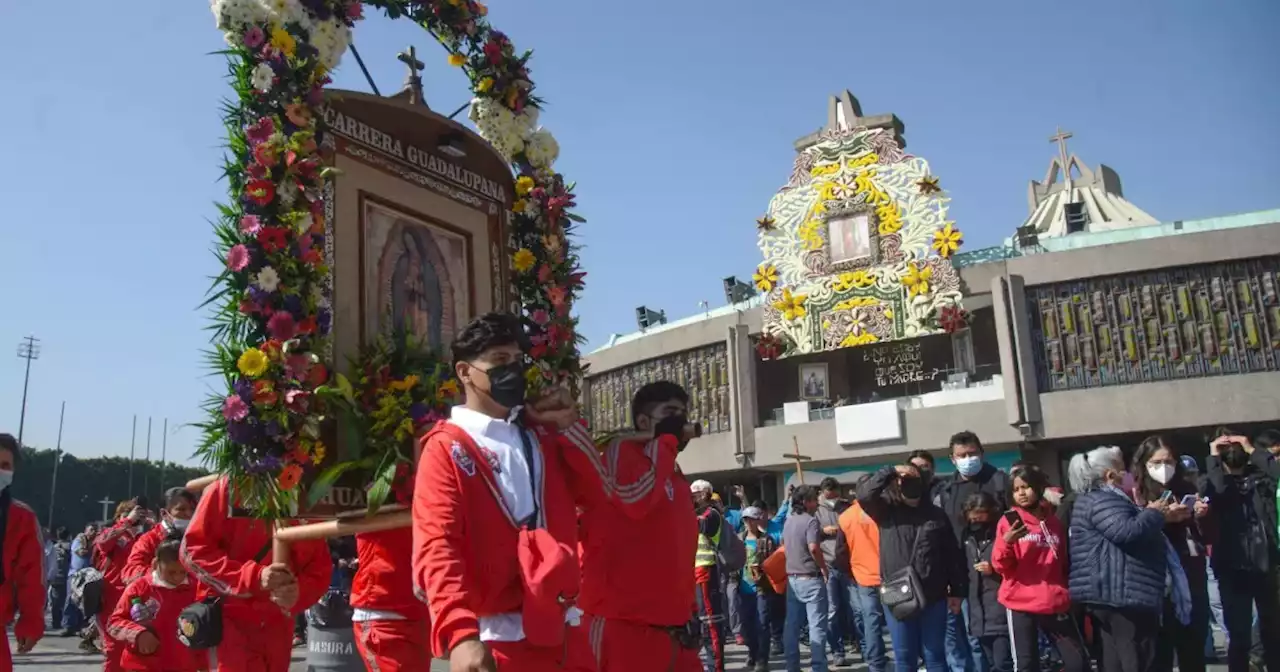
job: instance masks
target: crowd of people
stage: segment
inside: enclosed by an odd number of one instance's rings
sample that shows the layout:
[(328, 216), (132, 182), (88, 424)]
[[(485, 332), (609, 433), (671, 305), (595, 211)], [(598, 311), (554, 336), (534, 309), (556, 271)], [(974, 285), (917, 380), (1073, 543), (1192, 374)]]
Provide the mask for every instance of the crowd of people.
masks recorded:
[[(933, 454), (916, 450), (903, 463), (864, 474), (848, 493), (835, 478), (793, 488), (778, 511), (736, 487), (722, 499), (705, 480), (687, 481), (676, 461), (699, 431), (687, 420), (688, 394), (672, 381), (646, 384), (630, 400), (635, 430), (596, 444), (564, 392), (526, 399), (523, 331), (516, 317), (490, 313), (466, 326), (452, 345), (454, 370), (466, 400), (420, 439), (410, 527), (359, 534), (352, 540), (294, 542), (286, 557), (274, 557), (271, 523), (254, 519), (224, 478), (197, 493), (176, 487), (154, 508), (142, 497), (121, 504), (113, 520), (70, 539), (62, 529), (45, 545), (34, 512), (8, 495), (20, 450), (10, 435), (0, 437), (0, 617), (13, 625), (17, 653), (28, 653), (43, 635), (46, 602), (62, 634), (90, 633), (82, 646), (101, 648), (105, 670), (285, 672), (301, 635), (298, 616), (336, 591), (348, 594), (352, 637), (367, 670), (426, 671), (433, 657), (448, 659), (452, 672), (724, 672), (729, 641), (747, 648), (749, 672), (764, 671), (780, 657), (789, 672), (799, 672), (805, 647), (812, 672), (845, 666), (859, 656), (873, 672), (1010, 671), (1197, 672), (1215, 655), (1210, 623), (1224, 628), (1230, 672), (1280, 668), (1280, 531), (1277, 527), (1280, 431), (1248, 438), (1223, 430), (1202, 466), (1158, 435), (1141, 442), (1128, 460), (1119, 447), (1101, 447), (1070, 458), (1066, 489), (1056, 486), (1037, 463), (1016, 462), (1007, 473), (988, 463), (980, 438), (966, 431), (952, 437), (948, 457), (956, 472), (939, 478)], [(5, 641), (0, 672), (13, 668)]]

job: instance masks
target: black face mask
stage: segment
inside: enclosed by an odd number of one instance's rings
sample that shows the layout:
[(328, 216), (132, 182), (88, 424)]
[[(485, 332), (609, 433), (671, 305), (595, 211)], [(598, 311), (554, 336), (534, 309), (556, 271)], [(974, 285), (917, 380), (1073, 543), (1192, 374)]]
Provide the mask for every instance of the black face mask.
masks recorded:
[(525, 404), (526, 388), (525, 367), (523, 362), (516, 361), (488, 369), (486, 373), (490, 381), (489, 395), (495, 403), (509, 409)]
[(969, 532), (974, 538), (981, 539), (985, 539), (993, 534), (994, 528), (990, 521), (982, 522), (971, 522), (967, 523)]
[(1235, 444), (1230, 444), (1221, 454), (1221, 458), (1225, 466), (1231, 469), (1240, 469), (1246, 466), (1249, 461), (1249, 457), (1242, 446)]
[(899, 490), (903, 497), (907, 499), (920, 499), (924, 493), (925, 485), (923, 480), (914, 476), (899, 476)]

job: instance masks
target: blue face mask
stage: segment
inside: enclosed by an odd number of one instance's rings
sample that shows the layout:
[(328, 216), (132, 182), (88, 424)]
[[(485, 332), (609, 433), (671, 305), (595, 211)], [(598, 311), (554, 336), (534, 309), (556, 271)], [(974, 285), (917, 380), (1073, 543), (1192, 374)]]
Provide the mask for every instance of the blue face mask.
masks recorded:
[(10, 486), (12, 482), (14, 473), (12, 470), (0, 470), (0, 491), (2, 491)]
[(970, 456), (966, 457), (961, 457), (953, 459), (957, 472), (966, 477), (971, 477), (975, 475), (982, 469), (983, 461), (981, 456)]

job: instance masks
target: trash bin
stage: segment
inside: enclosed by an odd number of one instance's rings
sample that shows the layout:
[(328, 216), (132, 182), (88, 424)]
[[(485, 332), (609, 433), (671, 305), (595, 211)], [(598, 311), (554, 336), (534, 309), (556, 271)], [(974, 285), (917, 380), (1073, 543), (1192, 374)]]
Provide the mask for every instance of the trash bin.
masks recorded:
[(366, 668), (357, 649), (352, 628), (321, 628), (310, 624), (307, 631), (307, 645), (306, 666), (307, 672), (365, 672)]

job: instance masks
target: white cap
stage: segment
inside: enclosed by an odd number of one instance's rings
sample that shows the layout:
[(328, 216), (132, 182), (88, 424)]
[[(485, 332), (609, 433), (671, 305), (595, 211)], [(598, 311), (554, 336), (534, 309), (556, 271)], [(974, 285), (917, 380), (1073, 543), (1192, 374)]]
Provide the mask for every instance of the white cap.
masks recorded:
[(742, 517), (745, 519), (764, 520), (764, 513), (759, 507), (749, 506), (742, 510)]
[(692, 493), (701, 492), (710, 492), (714, 489), (708, 481), (699, 479), (690, 484), (690, 489)]

